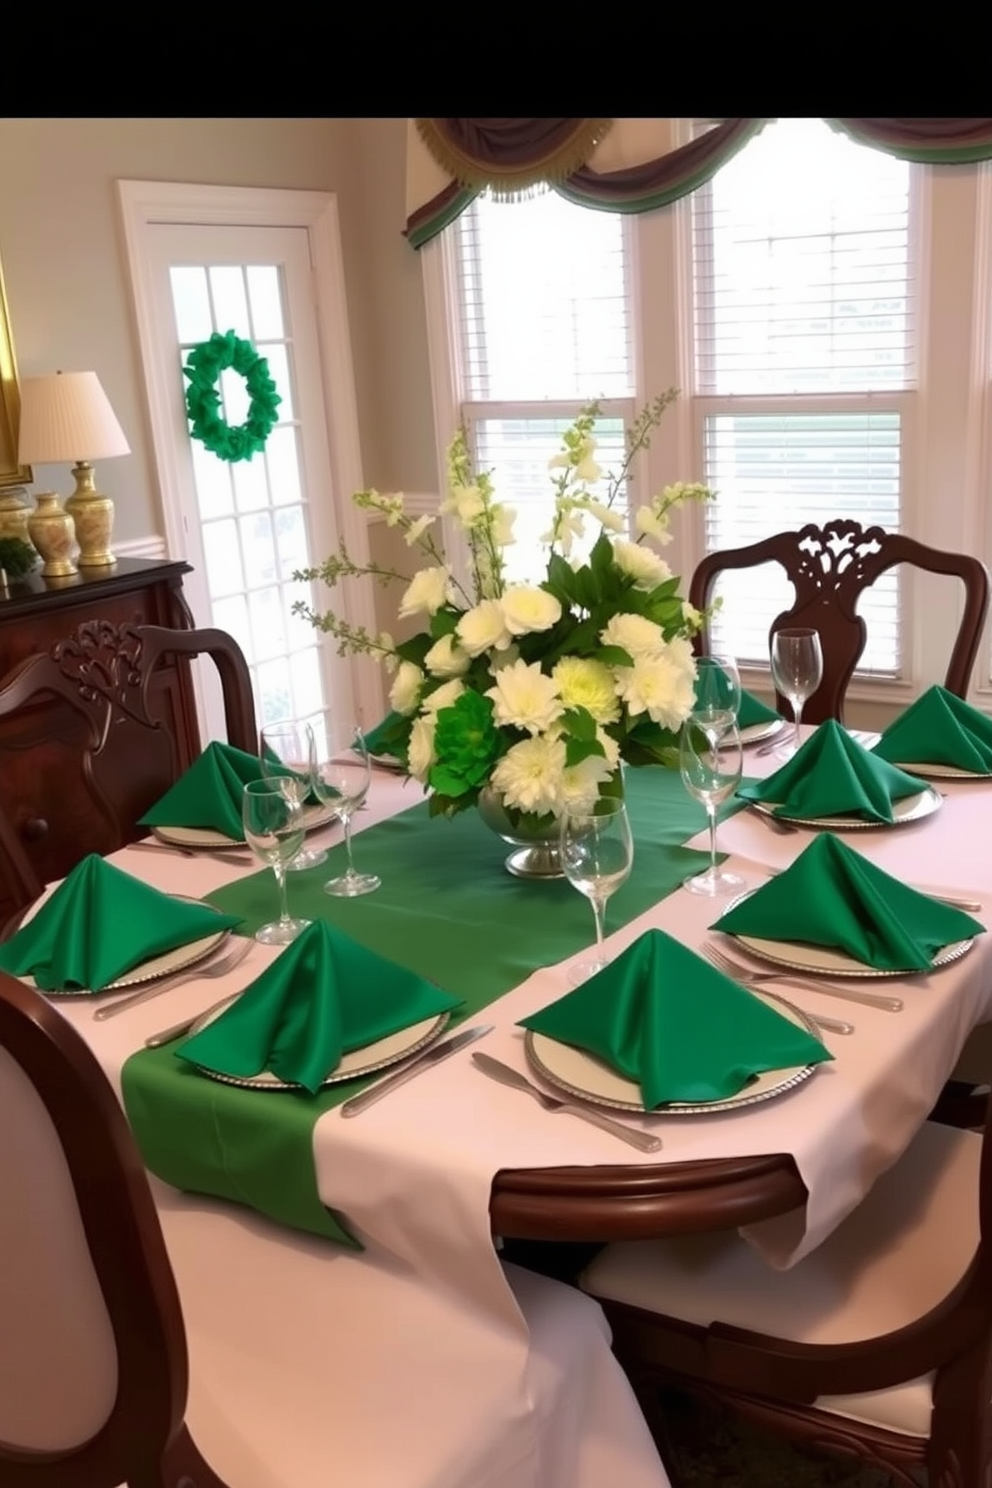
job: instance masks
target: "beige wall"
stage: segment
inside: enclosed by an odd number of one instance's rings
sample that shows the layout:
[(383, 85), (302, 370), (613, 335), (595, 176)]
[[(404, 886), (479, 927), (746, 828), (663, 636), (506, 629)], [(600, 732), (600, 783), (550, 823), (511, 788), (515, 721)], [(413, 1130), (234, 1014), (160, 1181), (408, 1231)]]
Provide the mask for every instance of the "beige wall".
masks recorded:
[[(0, 119), (0, 248), (20, 376), (86, 368), (98, 371), (131, 445), (132, 455), (100, 465), (100, 484), (117, 502), (116, 536), (132, 542), (163, 531), (116, 194), (118, 178), (319, 190), (337, 193), (340, 215), (365, 483), (383, 488), (436, 489), (425, 326), (419, 262), (403, 238), (406, 119)], [(39, 466), (34, 489), (71, 490), (68, 470)]]

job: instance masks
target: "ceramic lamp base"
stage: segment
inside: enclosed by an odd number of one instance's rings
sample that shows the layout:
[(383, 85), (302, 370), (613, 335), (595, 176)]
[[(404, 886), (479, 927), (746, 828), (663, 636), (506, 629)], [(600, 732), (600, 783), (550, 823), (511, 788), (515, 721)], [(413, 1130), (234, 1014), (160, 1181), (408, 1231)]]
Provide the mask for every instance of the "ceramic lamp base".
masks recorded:
[(65, 509), (75, 523), (76, 538), (79, 545), (78, 564), (82, 567), (101, 567), (115, 565), (116, 559), (110, 548), (114, 517), (114, 504), (111, 498), (99, 495), (80, 495), (75, 493), (65, 502)]

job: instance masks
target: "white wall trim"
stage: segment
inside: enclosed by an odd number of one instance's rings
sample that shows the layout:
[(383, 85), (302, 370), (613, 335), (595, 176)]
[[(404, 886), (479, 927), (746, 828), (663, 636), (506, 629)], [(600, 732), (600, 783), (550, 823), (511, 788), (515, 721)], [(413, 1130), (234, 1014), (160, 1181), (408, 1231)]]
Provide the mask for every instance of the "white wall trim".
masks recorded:
[(156, 535), (125, 542), (114, 541), (113, 550), (117, 557), (122, 557), (156, 560), (166, 560), (169, 556), (169, 551), (164, 537)]

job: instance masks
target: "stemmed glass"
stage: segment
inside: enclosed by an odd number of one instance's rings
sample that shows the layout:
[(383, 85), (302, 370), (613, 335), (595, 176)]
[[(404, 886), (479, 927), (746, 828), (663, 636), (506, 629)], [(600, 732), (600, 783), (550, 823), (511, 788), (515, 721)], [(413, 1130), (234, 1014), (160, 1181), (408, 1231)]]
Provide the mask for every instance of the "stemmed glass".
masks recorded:
[[(297, 796), (302, 810), (311, 789), (310, 740), (310, 726), (299, 720), (288, 720), (266, 726), (261, 730), (260, 764), (263, 778), (271, 780), (282, 778)], [(310, 848), (304, 845), (294, 859), (286, 865), (288, 871), (298, 871), (315, 867), (326, 861), (327, 852), (320, 848)]]
[(741, 683), (736, 659), (728, 654), (712, 653), (696, 659), (695, 699), (692, 712), (698, 724), (709, 735), (718, 736), (728, 727), (736, 722), (741, 700)]
[(333, 896), (354, 897), (372, 892), (380, 887), (381, 880), (378, 875), (357, 872), (352, 861), (351, 820), (354, 813), (364, 802), (370, 785), (370, 762), (363, 734), (356, 728), (350, 747), (337, 751), (329, 746), (330, 730), (318, 724), (312, 728), (311, 781), (320, 802), (330, 808), (342, 823), (347, 859), (346, 873), (323, 884), (324, 891)]
[(819, 633), (811, 628), (785, 628), (776, 631), (772, 639), (770, 657), (772, 679), (778, 692), (788, 698), (794, 714), (794, 729), (792, 737), (775, 752), (781, 757), (789, 758), (799, 749), (801, 741), (800, 730), (802, 712), (805, 701), (819, 688), (824, 668)]
[(740, 735), (735, 723), (727, 726), (717, 737), (691, 713), (682, 727), (680, 745), (680, 765), (683, 782), (688, 792), (705, 806), (709, 822), (710, 840), (710, 866), (703, 872), (686, 878), (682, 884), (689, 892), (716, 897), (746, 888), (745, 880), (738, 875), (719, 868), (717, 864), (717, 808), (736, 791), (742, 776), (742, 749)]
[(565, 878), (591, 901), (594, 916), (596, 940), (594, 958), (577, 964), (570, 973), (570, 982), (576, 985), (603, 969), (608, 962), (604, 949), (604, 920), (606, 903), (615, 890), (629, 878), (633, 860), (633, 842), (625, 803), (619, 798), (600, 798), (592, 810), (584, 812), (565, 811), (560, 817), (560, 859)]
[(302, 846), (304, 838), (301, 803), (285, 780), (263, 780), (246, 783), (243, 793), (243, 822), (246, 840), (254, 855), (262, 862), (272, 867), (279, 887), (280, 905), (280, 920), (261, 926), (255, 933), (255, 939), (263, 944), (284, 945), (293, 941), (311, 922), (289, 916), (286, 885), (286, 867)]

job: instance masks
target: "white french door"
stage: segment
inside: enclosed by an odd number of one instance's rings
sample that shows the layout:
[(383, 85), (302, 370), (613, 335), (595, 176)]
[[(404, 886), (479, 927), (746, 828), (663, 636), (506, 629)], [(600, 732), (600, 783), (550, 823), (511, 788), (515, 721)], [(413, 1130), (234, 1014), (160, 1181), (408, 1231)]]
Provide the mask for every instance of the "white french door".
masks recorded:
[[(341, 408), (329, 393), (322, 368), (319, 301), (311, 223), (251, 222), (252, 202), (245, 200), (244, 222), (220, 221), (164, 221), (152, 206), (129, 237), (141, 337), (170, 555), (187, 557), (194, 570), (184, 584), (196, 624), (223, 628), (236, 638), (249, 661), (260, 725), (333, 707), (345, 727), (380, 707), (377, 698), (361, 701), (350, 668), (316, 630), (291, 613), (294, 600), (310, 597), (308, 586), (292, 580), (293, 572), (321, 560), (337, 547), (340, 535), (360, 552), (365, 532), (339, 534), (335, 496), (339, 482), (348, 481), (345, 496), (361, 484), (354, 422), (343, 298), (325, 311), (345, 335), (344, 367), (340, 345), (330, 374), (338, 373)], [(189, 437), (182, 367), (190, 348), (216, 333), (232, 330), (265, 357), (281, 399), (277, 422), (263, 450), (244, 462), (226, 462)], [(243, 378), (229, 370), (220, 379), (224, 416), (232, 426), (244, 422), (249, 404)], [(205, 667), (200, 692), (205, 738), (224, 735), (219, 690)], [(311, 199), (311, 193), (242, 193), (235, 196), (286, 199)], [(121, 183), (126, 222), (129, 217), (126, 187), (144, 188), (145, 183)]]

